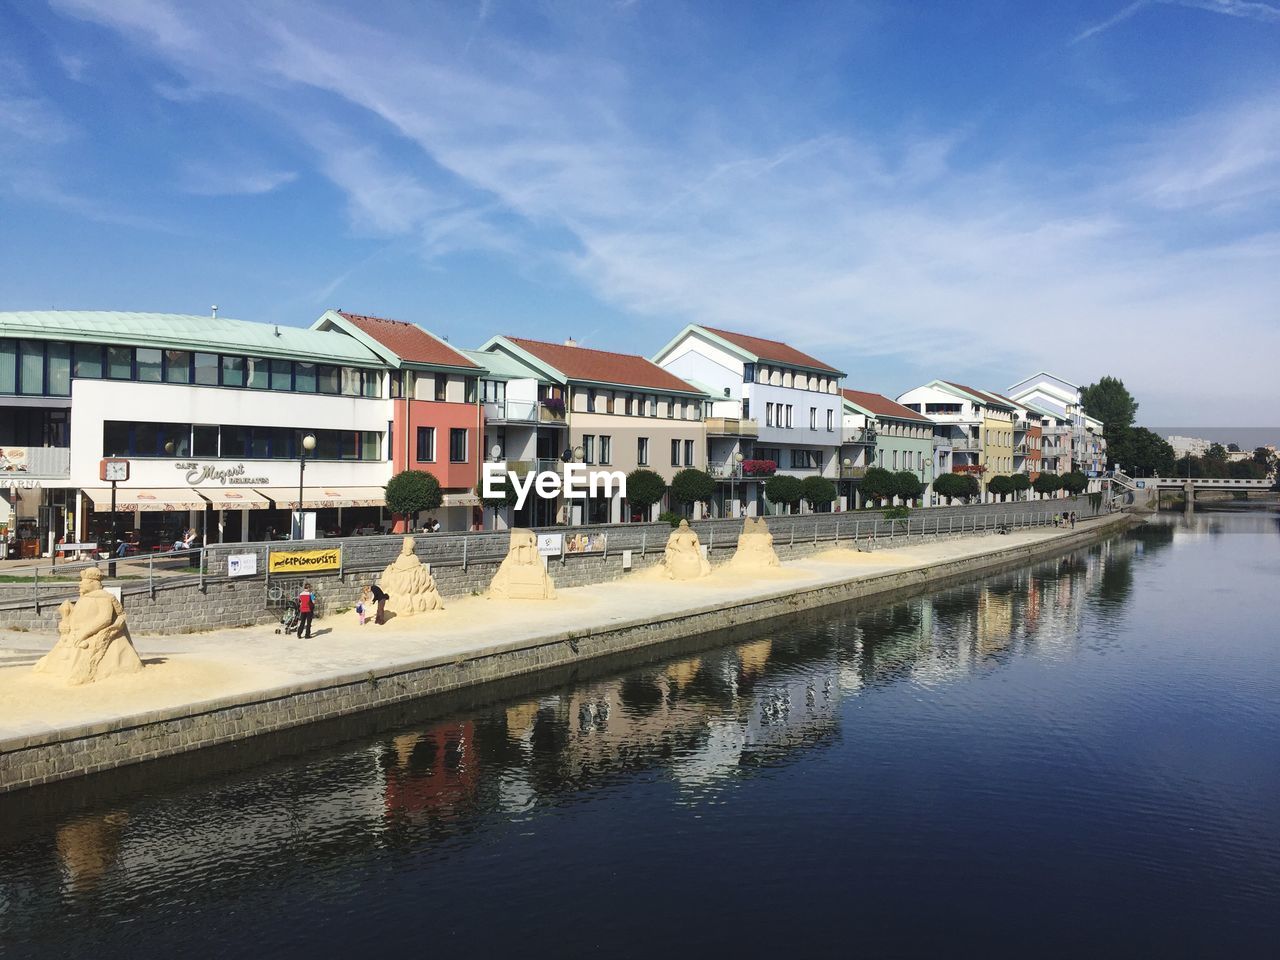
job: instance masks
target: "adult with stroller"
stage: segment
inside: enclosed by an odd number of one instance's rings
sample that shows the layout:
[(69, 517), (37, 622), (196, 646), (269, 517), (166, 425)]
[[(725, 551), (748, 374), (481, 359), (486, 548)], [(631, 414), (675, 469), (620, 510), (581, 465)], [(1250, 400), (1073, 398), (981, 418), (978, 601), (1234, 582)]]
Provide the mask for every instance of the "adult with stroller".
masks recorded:
[(312, 635), (311, 630), (314, 618), (315, 604), (315, 597), (310, 583), (304, 583), (297, 600), (299, 617), (297, 629), (297, 637), (310, 639)]

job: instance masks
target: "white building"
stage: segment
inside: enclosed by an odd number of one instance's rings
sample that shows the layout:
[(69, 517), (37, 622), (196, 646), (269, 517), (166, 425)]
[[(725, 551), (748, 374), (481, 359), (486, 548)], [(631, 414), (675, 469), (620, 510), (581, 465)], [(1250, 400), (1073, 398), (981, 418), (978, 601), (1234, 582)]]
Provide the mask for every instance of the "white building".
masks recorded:
[(1069, 419), (1072, 425), (1070, 457), (1070, 469), (1080, 471), (1094, 479), (1106, 470), (1106, 442), (1103, 436), (1104, 425), (1097, 419), (1089, 416), (1084, 408), (1079, 386), (1047, 372), (1041, 371), (1012, 385), (1007, 395), (1020, 403), (1032, 405), (1039, 410)]

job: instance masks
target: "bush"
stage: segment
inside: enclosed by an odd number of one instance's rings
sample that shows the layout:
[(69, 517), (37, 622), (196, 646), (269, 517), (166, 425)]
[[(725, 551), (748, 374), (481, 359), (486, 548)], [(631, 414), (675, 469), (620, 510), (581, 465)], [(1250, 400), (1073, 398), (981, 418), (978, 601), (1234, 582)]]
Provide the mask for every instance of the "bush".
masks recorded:
[(867, 500), (883, 501), (896, 495), (896, 485), (893, 474), (881, 467), (872, 467), (867, 469), (861, 484), (861, 492)]
[(896, 496), (906, 501), (913, 501), (919, 498), (923, 492), (924, 486), (915, 472), (908, 470), (904, 470), (893, 474), (894, 490)]
[(820, 507), (829, 507), (838, 497), (838, 492), (834, 483), (827, 478), (820, 476), (810, 476), (801, 481), (801, 498), (807, 503), (811, 510), (818, 511)]
[(1015, 493), (1023, 493), (1031, 488), (1031, 479), (1026, 473), (1018, 473), (1010, 477), (1012, 489)]
[(1055, 474), (1051, 473), (1040, 473), (1032, 485), (1036, 493), (1043, 495), (1049, 495), (1062, 488), (1062, 478)]
[(648, 509), (661, 500), (667, 489), (666, 483), (658, 473), (649, 469), (641, 468), (630, 472), (626, 477), (627, 499), (631, 506), (643, 511)]
[(670, 488), (672, 500), (683, 505), (710, 500), (716, 489), (716, 481), (709, 473), (693, 468), (687, 468), (675, 473)]
[(659, 514), (658, 521), (667, 523), (672, 527), (677, 527), (684, 518), (678, 513), (671, 511), (664, 511)]
[(1073, 471), (1061, 477), (1062, 483), (1062, 487), (1069, 495), (1077, 495), (1083, 492), (1088, 486), (1088, 479), (1081, 471)]
[(988, 481), (987, 488), (990, 493), (1002, 497), (1011, 494), (1013, 490), (1011, 478), (1003, 475), (998, 475), (993, 477)]
[(766, 481), (764, 490), (766, 498), (772, 503), (785, 505), (790, 509), (800, 502), (802, 498), (801, 482), (793, 476), (778, 474)]
[(438, 509), (443, 501), (443, 494), (437, 478), (429, 472), (417, 470), (407, 470), (394, 475), (384, 487), (386, 507), (389, 512), (399, 517), (411, 519), (421, 512)]
[(774, 460), (762, 459), (749, 459), (743, 461), (741, 465), (742, 475), (752, 477), (764, 477), (773, 476), (777, 470), (777, 464)]
[(939, 495), (954, 499), (969, 499), (980, 493), (977, 479), (973, 475), (951, 473), (940, 475), (934, 483), (934, 489)]

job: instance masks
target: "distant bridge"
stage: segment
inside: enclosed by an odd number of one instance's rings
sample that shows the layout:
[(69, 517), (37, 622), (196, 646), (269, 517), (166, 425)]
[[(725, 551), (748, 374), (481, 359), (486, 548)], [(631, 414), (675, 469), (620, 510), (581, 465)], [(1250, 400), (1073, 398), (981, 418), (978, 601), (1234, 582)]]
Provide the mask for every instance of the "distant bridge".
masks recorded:
[(1186, 491), (1189, 485), (1193, 496), (1195, 490), (1242, 490), (1269, 491), (1275, 483), (1272, 479), (1200, 478), (1191, 479), (1172, 477), (1133, 478), (1117, 470), (1110, 475), (1114, 484), (1132, 490), (1150, 489)]

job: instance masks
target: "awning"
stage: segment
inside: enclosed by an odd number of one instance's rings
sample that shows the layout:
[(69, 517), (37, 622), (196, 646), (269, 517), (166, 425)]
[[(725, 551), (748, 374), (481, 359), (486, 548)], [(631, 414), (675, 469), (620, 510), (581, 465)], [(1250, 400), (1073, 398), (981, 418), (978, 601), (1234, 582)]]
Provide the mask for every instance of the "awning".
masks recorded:
[[(208, 502), (191, 488), (134, 488), (118, 487), (116, 493), (116, 511), (140, 510), (145, 512), (163, 511), (205, 510)], [(109, 512), (111, 508), (111, 488), (86, 489), (82, 492), (93, 501), (95, 512)]]
[(482, 501), (473, 493), (447, 493), (443, 495), (442, 502), (442, 507), (478, 507), (482, 506)]
[(209, 500), (213, 507), (218, 510), (267, 508), (271, 505), (269, 499), (257, 491), (246, 487), (213, 487), (207, 488), (201, 487), (198, 492), (204, 497)]
[[(382, 506), (385, 502), (385, 492), (383, 487), (303, 487), (303, 509), (316, 509), (344, 507)], [(256, 492), (273, 500), (277, 509), (296, 509), (298, 497), (298, 488), (274, 487), (258, 487)]]

